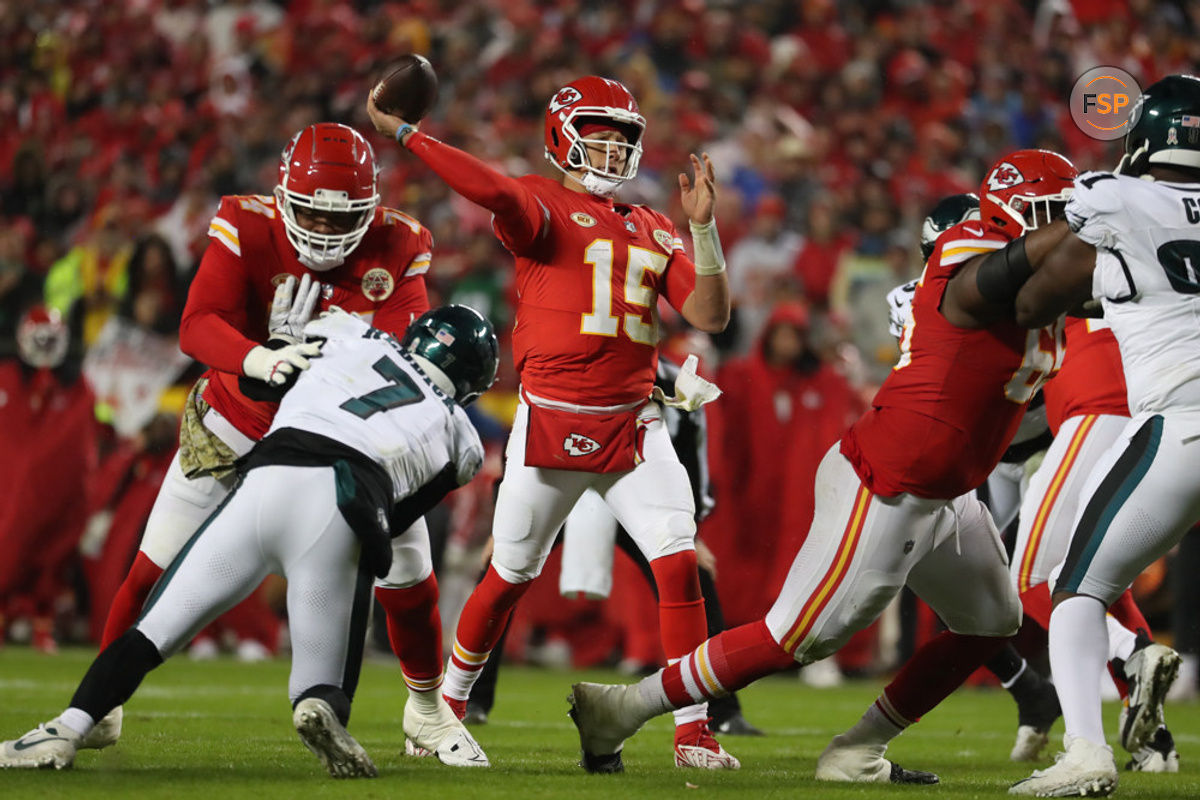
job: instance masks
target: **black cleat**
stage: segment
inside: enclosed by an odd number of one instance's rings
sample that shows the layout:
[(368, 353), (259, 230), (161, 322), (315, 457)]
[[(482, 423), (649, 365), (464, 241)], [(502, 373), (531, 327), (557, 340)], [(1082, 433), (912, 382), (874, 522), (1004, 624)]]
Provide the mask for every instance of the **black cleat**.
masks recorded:
[(889, 782), (896, 784), (932, 785), (940, 782), (938, 775), (930, 772), (906, 769), (892, 761)]
[(714, 721), (714, 728), (716, 732), (724, 735), (745, 736), (765, 736), (763, 731), (747, 721), (739, 711), (730, 716), (718, 723)]

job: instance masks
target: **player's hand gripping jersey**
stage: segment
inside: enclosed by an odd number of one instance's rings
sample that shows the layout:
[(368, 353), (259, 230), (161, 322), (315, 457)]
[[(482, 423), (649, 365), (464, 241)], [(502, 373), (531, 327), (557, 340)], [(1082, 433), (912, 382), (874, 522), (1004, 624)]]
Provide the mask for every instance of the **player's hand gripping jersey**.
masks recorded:
[(1195, 184), (1174, 184), (1092, 171), (1079, 176), (1066, 210), (1068, 224), (1080, 239), (1096, 247), (1096, 264), (1093, 279), (1093, 296), (1102, 302), (1105, 318), (1119, 344), (1127, 386), (1129, 411), (1134, 415), (1172, 410), (1200, 409), (1200, 330), (1200, 192)]
[[(210, 367), (203, 399), (251, 440), (259, 440), (269, 427), (276, 404), (248, 399), (239, 389), (238, 382), (246, 352), (268, 340), (267, 323), (275, 287), (289, 275), (299, 277), (309, 270), (297, 260), (295, 248), (289, 241), (274, 197), (261, 195), (225, 196), (207, 231), (211, 240), (191, 287), (181, 323), (180, 349)], [(432, 235), (412, 217), (389, 208), (376, 208), (374, 223), (346, 262), (333, 270), (311, 273), (323, 285), (317, 311), (336, 306), (363, 316), (376, 328), (399, 335), (428, 307), (424, 275), (429, 270)]]
[(872, 408), (843, 436), (841, 450), (871, 492), (889, 497), (904, 492), (927, 498), (952, 499), (982, 484), (1006, 450), (1037, 387), (1060, 367), (1064, 353), (1062, 323), (1029, 332), (1012, 322), (999, 322), (985, 329), (962, 329), (948, 322), (939, 310), (947, 283), (962, 265), (972, 257), (1005, 246), (1010, 237), (975, 220), (953, 226), (940, 237), (917, 286), (902, 337), (900, 360), (873, 400)]

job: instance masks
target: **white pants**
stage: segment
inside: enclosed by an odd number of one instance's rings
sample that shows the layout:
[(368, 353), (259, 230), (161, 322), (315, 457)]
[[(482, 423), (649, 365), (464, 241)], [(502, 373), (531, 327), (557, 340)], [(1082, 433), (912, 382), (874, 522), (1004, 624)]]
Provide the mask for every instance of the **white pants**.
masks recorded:
[(1106, 607), (1116, 600), (1144, 568), (1173, 547), (1200, 517), (1200, 475), (1195, 468), (1200, 461), (1200, 410), (1169, 415), (1143, 414), (1129, 420), (1117, 441), (1100, 457), (1086, 480), (1069, 548), (1054, 590), (1088, 595), (1101, 601)]
[(643, 455), (645, 460), (629, 472), (595, 473), (528, 467), (523, 463), (529, 406), (519, 404), (507, 449), (507, 463), (497, 498), (493, 527), (494, 545), (492, 564), (501, 578), (513, 584), (528, 582), (540, 574), (557, 531), (586, 488), (594, 488), (623, 528), (629, 533), (648, 560), (695, 548), (694, 500), (688, 475), (675, 453), (658, 404), (648, 401), (638, 412), (640, 424), (645, 424)]
[(1030, 479), (1028, 488), (1021, 506), (1017, 537), (1012, 563), (1012, 578), (1019, 594), (1049, 580), (1052, 571), (1065, 557), (1081, 499), (1081, 491), (1092, 467), (1106, 450), (1118, 439), (1130, 418), (1113, 415), (1078, 415), (1064, 421), (1038, 469)]
[[(168, 469), (147, 522), (139, 548), (156, 566), (165, 569), (206, 520), (216, 511), (229, 495), (235, 482), (234, 476), (220, 481), (208, 475), (189, 480), (183, 473), (177, 452)], [(401, 535), (392, 539), (393, 559), (390, 573), (378, 585), (393, 588), (406, 588), (424, 580), (433, 572), (427, 526), (424, 519), (419, 519)], [(246, 447), (240, 451), (235, 449), (242, 456), (250, 449)]]
[(249, 595), (270, 572), (287, 578), (287, 604), (293, 655), (288, 697), (294, 702), (307, 689), (322, 684), (337, 686), (353, 696), (370, 601), (371, 571), (360, 562), (360, 544), (337, 508), (334, 470), (324, 467), (265, 466), (250, 471), (236, 493), (189, 540), (157, 584), (136, 627), (153, 642), (165, 660), (176, 652), (207, 624)]
[(891, 498), (874, 495), (862, 483), (835, 443), (822, 460), (815, 477), (815, 518), (803, 545), (795, 557), (783, 589), (765, 619), (774, 638), (801, 663), (811, 663), (834, 653), (854, 634), (874, 620), (905, 584), (930, 605), (952, 632), (971, 635), (1006, 636), (1015, 633), (1021, 622), (1020, 602), (1009, 580), (1005, 552), (988, 510), (971, 492), (952, 501), (924, 499), (906, 493)]
[(573, 596), (581, 592), (590, 599), (605, 599), (610, 595), (612, 587), (614, 553), (618, 527), (616, 520), (600, 495), (590, 488), (581, 495), (564, 522), (561, 569), (559, 579), (559, 592), (564, 596)]

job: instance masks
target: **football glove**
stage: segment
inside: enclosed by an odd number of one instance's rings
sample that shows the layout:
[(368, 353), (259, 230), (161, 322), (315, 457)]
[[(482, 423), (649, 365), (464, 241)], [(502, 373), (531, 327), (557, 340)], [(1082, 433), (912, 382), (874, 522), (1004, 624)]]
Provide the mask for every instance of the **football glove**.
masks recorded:
[(693, 354), (689, 354), (675, 380), (673, 397), (667, 397), (661, 388), (656, 386), (652, 392), (652, 398), (668, 406), (688, 412), (696, 411), (705, 404), (718, 398), (723, 393), (715, 384), (697, 375), (698, 357)]
[(251, 349), (244, 358), (243, 371), (246, 376), (261, 380), (270, 385), (280, 386), (286, 383), (293, 372), (307, 369), (310, 365), (309, 359), (320, 355), (320, 345), (316, 343), (286, 344), (278, 350), (259, 345)]
[(290, 275), (276, 288), (269, 316), (269, 333), (271, 338), (281, 339), (290, 344), (295, 344), (303, 340), (303, 329), (312, 316), (320, 295), (321, 283), (312, 280), (310, 275), (306, 273), (301, 277), (298, 289), (295, 277)]

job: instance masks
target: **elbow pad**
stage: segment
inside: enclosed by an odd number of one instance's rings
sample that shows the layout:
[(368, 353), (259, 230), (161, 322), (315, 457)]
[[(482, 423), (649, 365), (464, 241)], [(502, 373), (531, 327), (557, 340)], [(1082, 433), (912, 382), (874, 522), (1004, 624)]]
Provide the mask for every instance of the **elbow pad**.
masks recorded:
[(1011, 304), (1021, 288), (1034, 271), (1027, 257), (1024, 236), (1009, 243), (1004, 247), (994, 251), (985, 256), (977, 272), (976, 279), (977, 288), (982, 297), (991, 304)]

